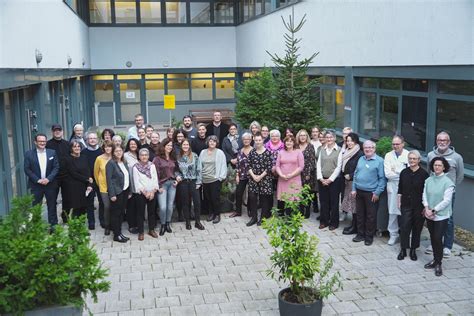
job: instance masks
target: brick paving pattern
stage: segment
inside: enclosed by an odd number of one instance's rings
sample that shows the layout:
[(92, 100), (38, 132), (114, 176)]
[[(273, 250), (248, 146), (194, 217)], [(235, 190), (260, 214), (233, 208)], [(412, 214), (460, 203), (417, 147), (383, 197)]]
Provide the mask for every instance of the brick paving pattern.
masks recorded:
[[(266, 276), (266, 270), (270, 267), (269, 256), (272, 250), (261, 227), (245, 227), (248, 217), (228, 218), (225, 214), (220, 224), (203, 222), (207, 230), (201, 231), (194, 228), (190, 231), (185, 230), (184, 223), (172, 223), (173, 233), (154, 239), (146, 234), (143, 242), (137, 241), (137, 235), (126, 234), (132, 240), (125, 244), (113, 242), (111, 236), (104, 236), (101, 227), (92, 232), (92, 241), (104, 265), (110, 269), (111, 291), (99, 295), (98, 303), (88, 302), (89, 310), (95, 315), (119, 316), (170, 315), (279, 315), (277, 293), (284, 286)], [(413, 315), (446, 314), (463, 315), (474, 314), (474, 256), (455, 244), (451, 258), (443, 260), (443, 277), (436, 277), (432, 270), (426, 271), (423, 267), (433, 256), (422, 253), (429, 242), (427, 228), (423, 230), (422, 245), (418, 251), (418, 261), (414, 262), (407, 257), (402, 262), (396, 259), (400, 245), (388, 246), (386, 237), (375, 238), (373, 246), (368, 247), (361, 243), (352, 243), (352, 236), (342, 235), (342, 227), (334, 231), (317, 229), (316, 213), (305, 225), (305, 229), (321, 238), (319, 248), (324, 256), (331, 255), (335, 258), (335, 269), (342, 274), (344, 288), (324, 302), (323, 315), (341, 314), (364, 315)]]

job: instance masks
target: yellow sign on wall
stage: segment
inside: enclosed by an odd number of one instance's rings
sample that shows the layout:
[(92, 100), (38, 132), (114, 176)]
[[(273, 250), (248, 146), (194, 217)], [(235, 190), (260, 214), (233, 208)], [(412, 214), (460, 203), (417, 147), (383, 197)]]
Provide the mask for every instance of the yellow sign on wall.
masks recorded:
[(175, 105), (175, 95), (164, 95), (164, 109), (173, 110), (174, 110), (176, 106)]

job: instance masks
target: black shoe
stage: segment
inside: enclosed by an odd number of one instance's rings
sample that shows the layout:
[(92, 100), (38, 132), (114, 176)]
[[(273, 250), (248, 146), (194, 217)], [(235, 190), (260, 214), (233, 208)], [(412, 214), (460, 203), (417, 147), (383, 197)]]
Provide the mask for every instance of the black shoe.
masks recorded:
[(102, 227), (104, 230), (106, 226), (105, 225), (102, 221), (100, 224), (101, 229)]
[(435, 261), (433, 259), (432, 261), (426, 264), (425, 264), (424, 268), (427, 269), (434, 269), (436, 265)]
[(365, 241), (365, 237), (358, 234), (351, 240), (354, 242), (360, 242)]
[(356, 226), (348, 226), (350, 227), (345, 227), (343, 230), (343, 234), (346, 235), (348, 235), (357, 234), (357, 230)]
[(398, 260), (402, 260), (407, 256), (406, 249), (401, 249), (400, 252), (397, 257)]
[(260, 219), (259, 221), (258, 219), (257, 226), (261, 226), (262, 224), (262, 220)]
[(178, 217), (178, 222), (184, 222), (185, 220), (183, 215), (181, 214), (179, 214)]
[(129, 240), (123, 238), (120, 234), (119, 236), (114, 237), (113, 240), (121, 243), (125, 243)]
[(438, 276), (442, 276), (443, 272), (442, 274), (442, 269), (441, 264), (436, 264), (434, 268), (435, 270), (435, 275)]
[(120, 236), (121, 237), (124, 239), (128, 241), (129, 240), (131, 239), (125, 236), (121, 233)]
[(205, 228), (201, 223), (200, 221), (196, 221), (195, 224), (195, 228), (197, 228), (199, 230), (204, 230)]
[(192, 228), (190, 221), (188, 221), (190, 220), (186, 221), (186, 226), (185, 226), (187, 230), (191, 230)]
[(94, 224), (90, 224), (88, 227), (89, 230), (95, 230), (95, 225)]
[(138, 234), (138, 227), (132, 227), (127, 230), (132, 234)]
[(105, 237), (106, 236), (109, 236), (111, 232), (109, 231), (111, 230), (106, 228), (104, 232)]
[(410, 249), (410, 259), (413, 261), (417, 261), (416, 249)]
[(209, 214), (207, 220), (209, 222), (213, 221), (215, 219), (215, 215), (213, 214)]
[(164, 235), (166, 231), (166, 227), (165, 224), (162, 224), (160, 228), (160, 230), (159, 235), (162, 236)]
[(373, 238), (365, 238), (365, 240), (364, 244), (367, 246), (373, 245), (372, 244), (373, 242)]
[(172, 233), (172, 230), (169, 222), (167, 223), (166, 224), (165, 228), (167, 233)]
[(249, 227), (252, 226), (257, 223), (257, 219), (255, 218), (251, 218), (251, 220), (245, 225)]
[(217, 215), (214, 217), (213, 224), (215, 224), (219, 223), (221, 219), (220, 215)]
[(318, 216), (317, 215), (316, 220), (320, 220), (320, 216)]

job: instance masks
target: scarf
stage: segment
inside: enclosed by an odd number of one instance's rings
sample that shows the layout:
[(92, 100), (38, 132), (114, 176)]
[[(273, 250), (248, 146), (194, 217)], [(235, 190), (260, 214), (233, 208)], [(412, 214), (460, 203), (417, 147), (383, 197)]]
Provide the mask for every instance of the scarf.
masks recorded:
[(144, 164), (140, 162), (136, 163), (135, 166), (139, 172), (145, 175), (149, 178), (151, 179), (152, 178), (151, 173), (151, 167), (152, 163), (148, 161), (146, 164)]
[(238, 140), (239, 136), (237, 135), (231, 136), (233, 135), (228, 134), (227, 137), (230, 141), (232, 146), (232, 150), (234, 154), (238, 153), (239, 147)]
[(342, 157), (343, 161), (342, 162), (342, 171), (344, 171), (346, 165), (349, 160), (360, 150), (360, 146), (359, 144), (355, 144), (355, 146), (351, 149), (345, 148), (347, 149), (343, 152)]
[(273, 152), (282, 150), (284, 147), (284, 145), (282, 141), (280, 140), (278, 144), (275, 146), (273, 145), (271, 141), (270, 141), (265, 144), (265, 148), (271, 152), (273, 153)]
[(87, 149), (90, 151), (95, 151), (99, 149), (99, 145), (97, 143), (97, 145), (93, 147), (87, 144)]

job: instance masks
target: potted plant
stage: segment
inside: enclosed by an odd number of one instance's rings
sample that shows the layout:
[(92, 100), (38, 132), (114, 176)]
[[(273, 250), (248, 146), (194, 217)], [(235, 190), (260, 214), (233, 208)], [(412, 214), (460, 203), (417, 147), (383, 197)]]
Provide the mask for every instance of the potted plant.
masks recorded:
[(15, 315), (20, 315), (24, 313), (28, 315), (82, 315), (82, 311), (85, 306), (85, 298), (88, 294), (97, 302), (97, 292), (107, 292), (110, 286), (110, 282), (104, 280), (108, 273), (101, 265), (98, 255), (90, 245), (88, 230), (84, 223), (86, 217), (70, 218), (66, 227), (57, 225), (51, 233), (48, 225), (42, 218), (42, 205), (32, 206), (33, 196), (14, 198), (11, 212), (0, 221), (0, 314), (11, 313)]
[(341, 287), (340, 274), (336, 272), (330, 276), (330, 271), (333, 265), (333, 258), (323, 259), (317, 247), (319, 241), (317, 237), (301, 229), (305, 220), (299, 209), (302, 205), (306, 205), (312, 201), (312, 195), (309, 187), (305, 186), (299, 194), (284, 197), (285, 207), (291, 210), (290, 215), (278, 216), (278, 210), (274, 208), (272, 217), (263, 221), (263, 227), (266, 231), (271, 245), (275, 249), (271, 255), (272, 269), (267, 273), (274, 279), (288, 283), (289, 287), (282, 289), (278, 295), (280, 314), (290, 316), (321, 315), (323, 300)]
[(236, 180), (236, 169), (232, 168), (233, 167), (228, 166), (227, 171), (227, 177), (223, 182), (221, 188), (221, 192), (220, 196), (221, 200), (221, 211), (224, 212), (235, 210), (234, 209), (235, 193), (237, 185)]

